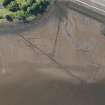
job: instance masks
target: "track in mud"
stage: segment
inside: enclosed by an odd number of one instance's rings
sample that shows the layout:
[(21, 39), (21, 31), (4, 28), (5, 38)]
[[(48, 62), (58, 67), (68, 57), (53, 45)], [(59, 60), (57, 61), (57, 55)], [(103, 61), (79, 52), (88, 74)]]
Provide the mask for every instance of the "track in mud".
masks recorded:
[[(93, 24), (93, 26), (94, 27), (89, 26), (89, 28), (91, 27), (92, 30), (89, 29), (91, 35), (91, 30), (92, 32), (94, 28), (95, 30), (95, 24), (97, 24), (96, 28), (100, 28), (96, 30), (100, 31), (99, 32), (99, 34), (103, 34), (100, 32), (102, 31), (100, 27), (102, 26), (102, 24), (98, 22), (97, 21), (83, 15), (79, 15), (81, 14), (74, 12), (74, 14), (73, 11), (67, 6), (66, 8), (66, 4), (69, 2), (65, 3), (67, 2), (56, 2), (58, 3), (54, 4), (54, 9), (51, 13), (50, 12), (49, 19), (53, 17), (54, 17), (55, 21), (57, 20), (57, 25), (54, 27), (56, 27), (55, 38), (53, 42), (52, 53), (51, 51), (49, 55), (46, 51), (44, 51), (39, 47), (35, 44), (34, 44), (29, 40), (26, 38), (25, 39), (25, 35), (22, 35), (22, 33), (17, 34), (27, 43), (27, 46), (28, 44), (31, 48), (31, 49), (35, 50), (35, 49), (42, 53), (42, 54), (46, 56), (60, 68), (66, 72), (70, 74), (70, 76), (74, 76), (73, 77), (78, 79), (79, 80), (84, 83), (86, 82), (86, 79), (91, 79), (88, 81), (97, 81), (98, 79), (98, 74), (97, 76), (98, 72), (100, 77), (101, 74), (99, 72), (104, 70), (104, 65), (98, 64), (96, 63), (91, 50), (93, 50), (95, 46), (95, 44), (91, 45), (91, 42), (89, 42), (86, 44), (87, 48), (83, 47), (83, 49), (81, 44), (79, 47), (78, 42), (73, 41), (75, 40), (75, 36), (73, 40), (73, 34), (71, 33), (72, 29), (74, 28), (74, 31), (79, 31), (75, 29), (79, 27), (76, 27), (75, 25), (79, 25), (80, 29), (83, 28), (82, 30), (84, 30), (83, 26), (82, 28), (81, 25), (82, 24), (84, 24), (84, 23), (80, 23), (80, 24), (76, 23), (75, 24), (75, 20), (73, 20), (73, 18), (78, 20), (78, 17), (82, 19), (87, 19), (82, 21), (86, 22), (85, 21), (90, 23), (86, 23), (85, 22), (85, 25), (86, 27), (86, 24), (88, 25)], [(73, 46), (75, 48), (85, 53), (87, 53), (86, 56), (90, 58), (86, 58), (84, 59), (87, 60), (89, 59), (88, 63), (85, 68), (88, 68), (89, 65), (90, 70), (88, 71), (89, 73), (89, 78), (88, 76), (84, 79), (85, 78), (81, 78), (81, 75), (77, 76), (76, 77), (75, 73), (72, 73), (72, 70), (69, 70), (73, 67), (70, 65), (67, 65), (67, 66), (63, 64), (57, 60), (56, 59), (55, 55), (57, 51), (59, 48), (57, 50), (57, 44), (59, 43), (59, 39), (61, 36), (62, 32), (64, 32), (65, 37), (67, 37), (70, 42)], [(76, 67), (78, 71), (78, 68), (81, 68), (81, 71), (79, 70), (80, 73), (84, 72), (83, 68), (84, 68), (84, 66), (82, 67), (81, 63), (79, 66), (74, 66), (75, 69)], [(68, 11), (71, 11), (72, 13), (70, 13), (70, 14), (72, 17), (69, 16), (69, 13)], [(73, 15), (77, 14), (77, 17)], [(93, 69), (94, 67), (94, 70), (91, 71), (91, 69)], [(77, 64), (73, 63), (75, 64), (73, 65), (79, 65)], [(93, 45), (93, 49), (91, 48)], [(47, 19), (49, 18), (47, 18), (46, 21), (48, 21)], [(74, 25), (74, 27), (73, 27), (73, 23)], [(62, 55), (65, 56), (65, 55), (66, 54)], [(87, 75), (86, 73), (85, 76)], [(50, 21), (52, 20), (48, 20)], [(85, 62), (87, 61), (85, 61), (83, 61)], [(70, 68), (68, 67), (70, 66)], [(87, 28), (88, 30), (88, 27)]]

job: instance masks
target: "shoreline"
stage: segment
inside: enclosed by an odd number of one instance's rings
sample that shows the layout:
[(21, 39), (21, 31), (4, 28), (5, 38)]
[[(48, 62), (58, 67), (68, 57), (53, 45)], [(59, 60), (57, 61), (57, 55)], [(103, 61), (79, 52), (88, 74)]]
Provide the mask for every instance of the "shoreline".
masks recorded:
[(54, 6), (53, 2), (54, 4), (54, 1), (52, 2), (51, 3), (46, 11), (46, 12), (41, 15), (37, 16), (36, 19), (33, 20), (27, 23), (19, 22), (17, 22), (13, 21), (15, 22), (10, 22), (6, 21), (2, 23), (0, 23), (0, 33), (3, 34), (4, 34), (8, 33), (6, 34), (10, 33), (23, 32), (35, 27), (37, 28), (37, 27), (46, 23), (52, 13), (54, 9), (53, 5)]

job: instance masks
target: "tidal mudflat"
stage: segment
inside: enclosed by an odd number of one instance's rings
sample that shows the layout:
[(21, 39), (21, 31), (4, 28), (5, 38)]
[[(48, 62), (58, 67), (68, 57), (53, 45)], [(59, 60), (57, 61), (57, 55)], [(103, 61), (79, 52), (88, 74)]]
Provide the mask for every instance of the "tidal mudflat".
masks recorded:
[(104, 24), (96, 20), (86, 16), (73, 10), (68, 6), (68, 2), (64, 1), (57, 1), (48, 12), (44, 14), (43, 18), (42, 18), (36, 22), (28, 23), (24, 24), (18, 23), (19, 24), (11, 23), (0, 24), (0, 105), (104, 105), (105, 103), (104, 96), (105, 98), (105, 43), (104, 28)]

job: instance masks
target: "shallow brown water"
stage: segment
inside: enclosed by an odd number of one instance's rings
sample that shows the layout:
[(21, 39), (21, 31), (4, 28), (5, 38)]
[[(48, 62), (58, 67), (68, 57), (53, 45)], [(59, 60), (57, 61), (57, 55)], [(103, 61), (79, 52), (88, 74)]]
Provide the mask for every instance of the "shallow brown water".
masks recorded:
[(104, 28), (103, 24), (93, 19), (74, 11), (67, 7), (66, 2), (57, 2), (53, 7), (53, 8), (47, 12), (42, 20), (41, 18), (41, 22), (35, 23), (13, 25), (15, 24), (0, 25), (0, 85), (0, 105), (104, 105), (105, 87), (104, 81), (105, 79), (105, 38), (103, 34)]

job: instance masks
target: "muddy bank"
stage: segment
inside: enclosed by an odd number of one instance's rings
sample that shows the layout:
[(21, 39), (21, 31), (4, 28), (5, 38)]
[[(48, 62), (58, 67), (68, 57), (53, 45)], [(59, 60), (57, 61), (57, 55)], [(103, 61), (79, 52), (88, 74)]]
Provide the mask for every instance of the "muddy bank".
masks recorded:
[(38, 24), (35, 23), (20, 25), (21, 24), (1, 25), (0, 32), (0, 104), (3, 105), (72, 105), (70, 104), (77, 105), (104, 105), (105, 83), (105, 38), (103, 34), (103, 24), (95, 20), (68, 8), (63, 2), (57, 2), (53, 7)]

